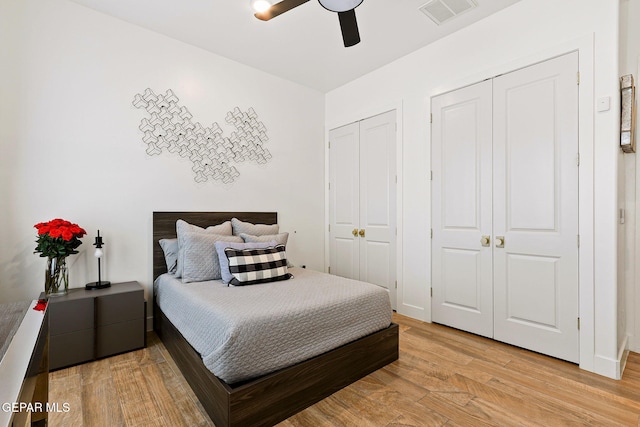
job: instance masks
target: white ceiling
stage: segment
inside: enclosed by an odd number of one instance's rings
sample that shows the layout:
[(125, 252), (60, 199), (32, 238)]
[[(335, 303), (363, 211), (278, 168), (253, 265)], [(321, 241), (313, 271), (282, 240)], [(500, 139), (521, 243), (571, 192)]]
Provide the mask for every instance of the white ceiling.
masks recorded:
[(356, 10), (362, 43), (348, 49), (343, 46), (337, 14), (325, 10), (317, 1), (313, 0), (271, 20), (264, 22), (255, 18), (247, 0), (71, 0), (77, 3), (131, 23), (157, 32), (322, 92), (327, 92), (468, 25), (515, 3), (520, 0), (476, 0), (478, 7), (460, 15), (438, 26), (417, 9), (429, 0), (365, 0)]

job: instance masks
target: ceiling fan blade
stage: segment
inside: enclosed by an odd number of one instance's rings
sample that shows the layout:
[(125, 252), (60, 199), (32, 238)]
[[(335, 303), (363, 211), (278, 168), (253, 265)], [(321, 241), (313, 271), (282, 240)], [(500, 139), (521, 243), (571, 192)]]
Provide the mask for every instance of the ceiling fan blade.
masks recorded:
[(288, 11), (305, 3), (310, 0), (284, 0), (280, 2), (272, 5), (270, 8), (263, 12), (258, 12), (254, 14), (255, 17), (263, 21), (267, 21), (279, 15)]
[(339, 19), (343, 38), (344, 46), (349, 47), (353, 46), (357, 44), (361, 41), (360, 38), (357, 22), (355, 13), (355, 9), (353, 9), (343, 12), (338, 12)]

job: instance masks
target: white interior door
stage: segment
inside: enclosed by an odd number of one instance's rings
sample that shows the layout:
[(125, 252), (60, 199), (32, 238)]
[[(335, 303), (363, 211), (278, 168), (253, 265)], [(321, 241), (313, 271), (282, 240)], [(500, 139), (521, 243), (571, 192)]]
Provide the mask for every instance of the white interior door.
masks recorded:
[(578, 89), (576, 75), (578, 68), (577, 51), (494, 79), (494, 157), (493, 228), (495, 236), (504, 236), (504, 247), (494, 247), (494, 335), (496, 339), (573, 362), (579, 362), (578, 327)]
[(358, 234), (360, 215), (359, 189), (360, 185), (359, 162), (360, 162), (359, 143), (360, 138), (359, 123), (352, 123), (329, 132), (330, 147), (329, 154), (330, 161), (329, 170), (329, 202), (330, 272), (340, 276), (355, 279), (359, 279), (359, 238)]
[(368, 282), (384, 287), (389, 291), (392, 307), (396, 307), (396, 185), (396, 111), (391, 111), (329, 131), (329, 203), (330, 273), (345, 277)]
[(432, 228), (432, 316), (435, 321), (566, 360), (579, 363), (578, 300), (578, 90), (577, 82), (578, 53), (572, 53), (433, 98), (432, 103)]
[(491, 211), (492, 207), (492, 116), (491, 112), (492, 94), (492, 81), (485, 81), (432, 99), (432, 279), (432, 317), (433, 321), (489, 337), (493, 336), (492, 248), (490, 244), (492, 233)]
[(396, 111), (392, 111), (360, 121), (360, 276), (360, 280), (384, 287), (389, 290), (392, 304), (395, 308), (396, 254)]

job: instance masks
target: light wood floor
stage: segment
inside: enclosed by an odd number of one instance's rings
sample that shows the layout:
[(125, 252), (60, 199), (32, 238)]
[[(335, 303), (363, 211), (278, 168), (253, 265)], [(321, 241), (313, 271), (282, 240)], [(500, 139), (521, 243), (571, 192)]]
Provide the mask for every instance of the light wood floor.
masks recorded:
[[(395, 314), (395, 320), (400, 326), (400, 359), (283, 422), (279, 426), (437, 426), (532, 425), (549, 426), (582, 425), (607, 426), (611, 425), (638, 426), (640, 418), (640, 354), (631, 353), (622, 381), (615, 381), (580, 370), (577, 366), (442, 326), (420, 322)], [(150, 334), (146, 349), (50, 373), (50, 402), (69, 403), (71, 410), (67, 413), (51, 413), (50, 426), (209, 426), (213, 425), (156, 335)]]

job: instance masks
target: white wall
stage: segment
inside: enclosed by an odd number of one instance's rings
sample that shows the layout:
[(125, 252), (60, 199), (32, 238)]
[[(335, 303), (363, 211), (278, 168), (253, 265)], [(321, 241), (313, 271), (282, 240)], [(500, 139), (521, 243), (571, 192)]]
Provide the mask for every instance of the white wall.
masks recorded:
[[(3, 0), (0, 4), (0, 116), (0, 302), (36, 298), (43, 287), (45, 261), (34, 254), (35, 223), (59, 217), (76, 222), (89, 232), (70, 270), (71, 287), (79, 287), (98, 278), (92, 244), (97, 228), (105, 238), (105, 279), (113, 282), (137, 280), (145, 286), (148, 299), (151, 294), (151, 218), (154, 210), (255, 211), (278, 211), (282, 231), (290, 231), (288, 254), (293, 262), (317, 269), (323, 269), (324, 95), (182, 43), (101, 14), (65, 0)], [(224, 121), (225, 113), (237, 106), (242, 109), (253, 107), (267, 128), (272, 161), (262, 167), (248, 162), (238, 165), (241, 176), (233, 185), (194, 182), (190, 163), (168, 152), (152, 158), (147, 156), (138, 126), (147, 113), (132, 106), (133, 96), (148, 87), (159, 93), (171, 88), (194, 117), (206, 127), (217, 121), (228, 135), (231, 131)]]
[[(619, 373), (617, 338), (617, 265), (616, 246), (618, 145), (616, 141), (619, 107), (618, 80), (618, 2), (595, 0), (523, 0), (513, 6), (327, 94), (326, 101), (327, 129), (382, 111), (391, 102), (401, 102), (403, 109), (403, 167), (400, 178), (403, 194), (402, 218), (403, 262), (399, 271), (398, 311), (429, 321), (431, 317), (429, 292), (430, 284), (430, 128), (429, 124), (430, 98), (437, 94), (469, 84), (573, 50), (579, 50), (581, 79), (580, 92), (580, 242), (580, 341), (581, 367), (614, 377)], [(595, 99), (605, 96), (611, 97), (611, 110), (598, 113), (594, 110)]]

